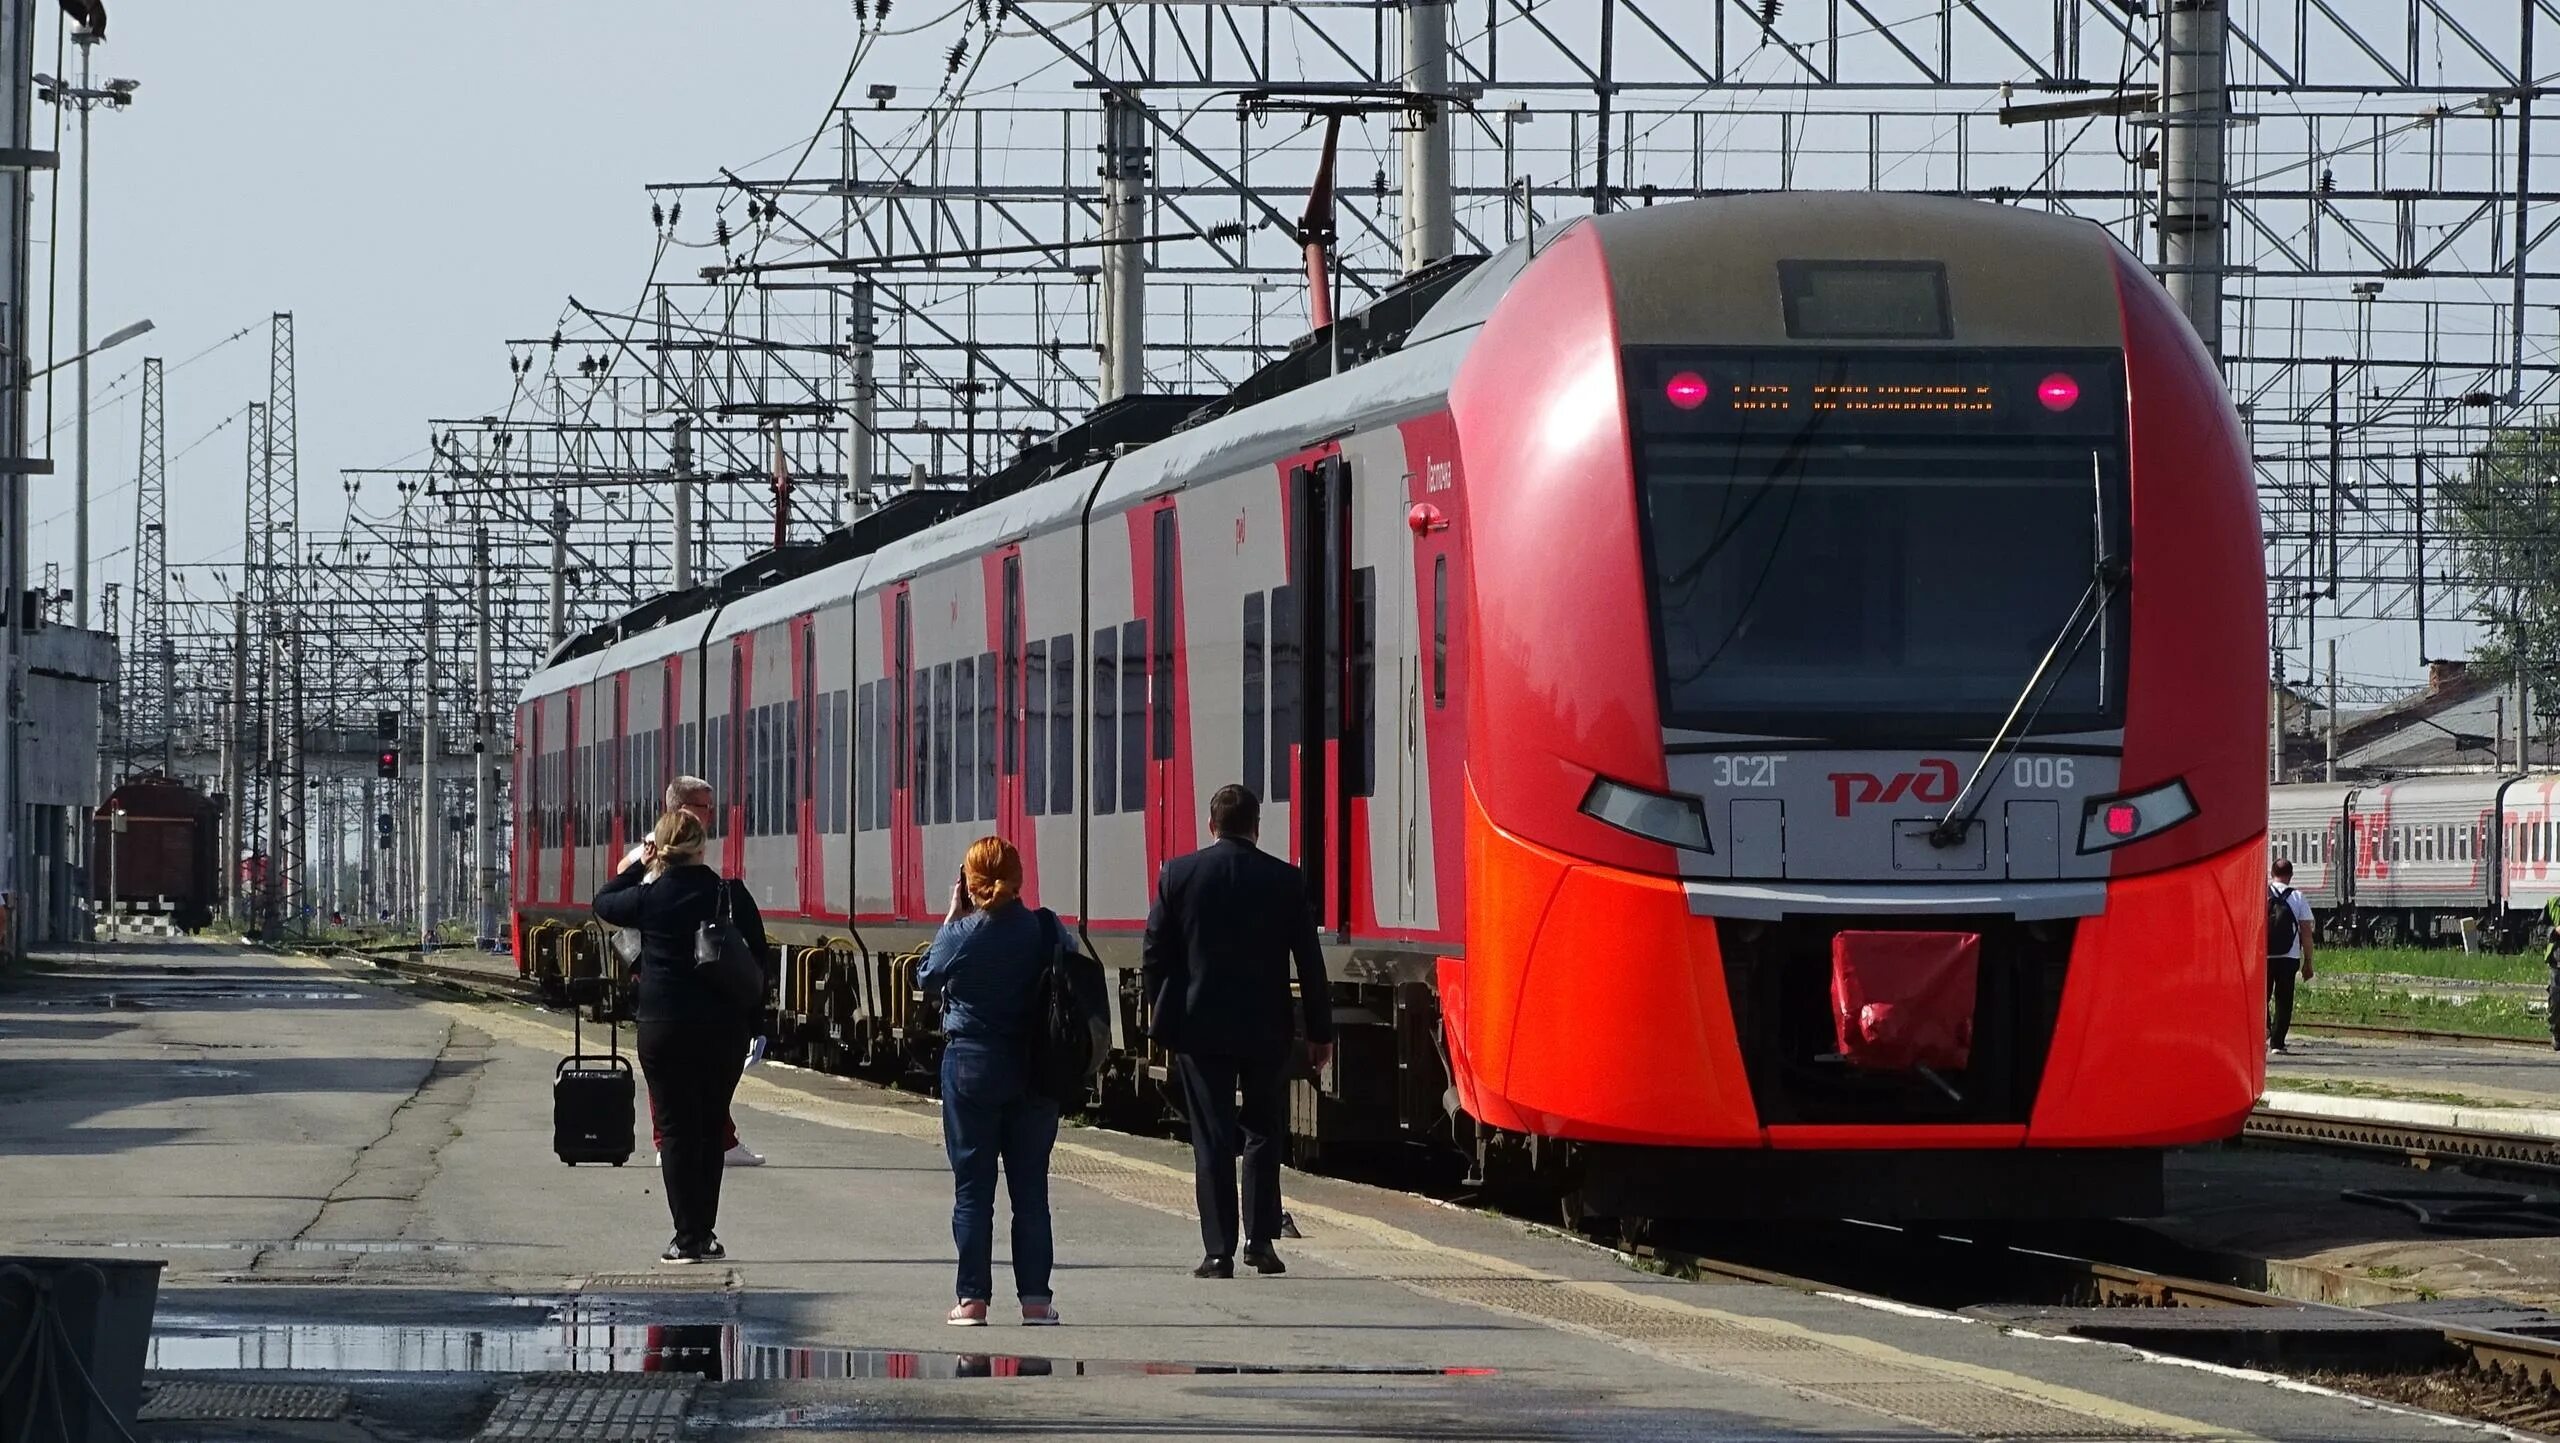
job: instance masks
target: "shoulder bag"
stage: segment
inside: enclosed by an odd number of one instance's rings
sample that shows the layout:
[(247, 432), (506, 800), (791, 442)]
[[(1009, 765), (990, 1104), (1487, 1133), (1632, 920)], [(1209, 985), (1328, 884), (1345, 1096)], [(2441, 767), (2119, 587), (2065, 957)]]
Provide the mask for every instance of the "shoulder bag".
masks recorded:
[(732, 1007), (741, 1022), (752, 1022), (764, 1001), (764, 977), (762, 968), (733, 922), (732, 888), (737, 884), (725, 878), (719, 882), (719, 905), (715, 916), (701, 924), (695, 940), (695, 973), (717, 997)]

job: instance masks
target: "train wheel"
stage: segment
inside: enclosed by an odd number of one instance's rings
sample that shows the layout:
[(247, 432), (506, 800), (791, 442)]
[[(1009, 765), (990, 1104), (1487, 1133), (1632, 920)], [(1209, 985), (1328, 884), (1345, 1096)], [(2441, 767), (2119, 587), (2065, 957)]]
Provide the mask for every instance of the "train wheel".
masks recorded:
[(2366, 926), (2367, 935), (2371, 945), (2382, 948), (2391, 948), (2403, 945), (2406, 939), (2406, 931), (2401, 915), (2393, 910), (2375, 913)]

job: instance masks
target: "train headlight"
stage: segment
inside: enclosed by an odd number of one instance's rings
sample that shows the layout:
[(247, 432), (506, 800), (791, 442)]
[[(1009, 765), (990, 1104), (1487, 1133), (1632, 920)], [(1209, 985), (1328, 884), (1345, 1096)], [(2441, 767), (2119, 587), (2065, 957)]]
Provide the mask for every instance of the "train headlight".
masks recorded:
[(1712, 852), (1702, 803), (1696, 797), (1665, 795), (1596, 776), (1579, 810), (1599, 821), (1638, 836), (1692, 851)]
[(2100, 852), (2153, 836), (2196, 815), (2196, 803), (2182, 779), (2146, 791), (2092, 799), (2086, 805), (2079, 851), (2085, 854)]

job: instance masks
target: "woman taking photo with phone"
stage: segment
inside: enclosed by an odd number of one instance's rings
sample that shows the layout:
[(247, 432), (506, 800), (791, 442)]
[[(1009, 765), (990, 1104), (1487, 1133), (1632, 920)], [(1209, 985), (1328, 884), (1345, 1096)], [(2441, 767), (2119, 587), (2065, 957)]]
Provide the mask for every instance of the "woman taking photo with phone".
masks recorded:
[(1052, 1300), (1053, 1243), (1048, 1198), (1048, 1165), (1059, 1122), (1059, 1107), (1030, 1086), (1029, 1058), (1038, 982), (1064, 930), (1053, 913), (1021, 903), (1022, 861), (1014, 845), (990, 835), (969, 847), (946, 917), (918, 974), (921, 982), (944, 997), (941, 1087), (946, 1148), (954, 1176), (953, 1230), (958, 1252), (957, 1301), (945, 1320), (955, 1326), (985, 1326), (991, 1294), (994, 1196), (1000, 1161), (1010, 1199), (1012, 1264), (1023, 1323), (1052, 1326), (1061, 1320)]
[(753, 909), (723, 908), (731, 884), (701, 860), (707, 839), (703, 823), (688, 811), (673, 810), (659, 818), (639, 857), (600, 890), (591, 904), (600, 921), (638, 932), (641, 944), (637, 973), (637, 1050), (662, 1138), (659, 1164), (675, 1235), (659, 1261), (673, 1266), (723, 1258), (726, 1251), (716, 1236), (727, 1116), (744, 1067), (752, 1016), (719, 989), (715, 972), (698, 961), (697, 946), (705, 923), (724, 920), (741, 931), (756, 957), (765, 954), (765, 940)]

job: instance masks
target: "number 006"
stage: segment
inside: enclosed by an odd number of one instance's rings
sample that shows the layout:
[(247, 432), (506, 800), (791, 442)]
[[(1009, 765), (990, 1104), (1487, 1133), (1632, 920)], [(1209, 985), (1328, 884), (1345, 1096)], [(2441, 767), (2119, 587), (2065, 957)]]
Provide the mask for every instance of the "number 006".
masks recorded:
[(2039, 790), (2068, 790), (2074, 786), (2074, 762), (2072, 758), (2040, 757), (2018, 757), (2012, 763), (2013, 785), (2020, 789)]

